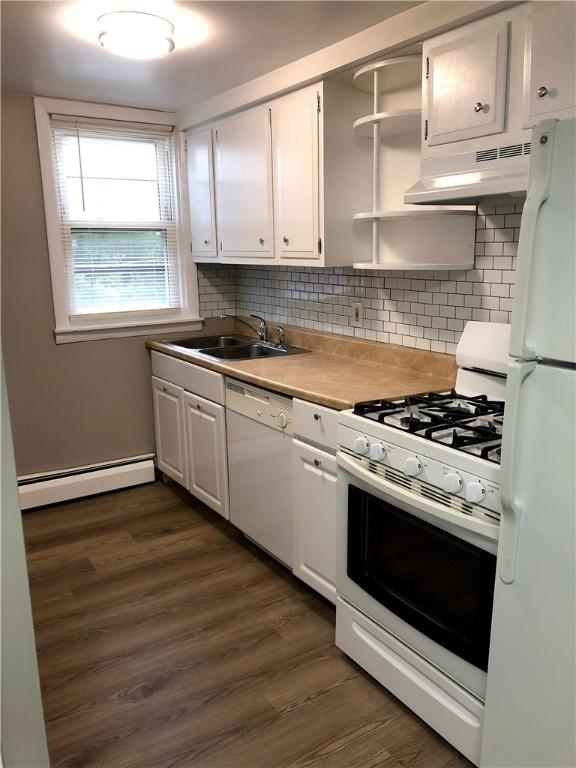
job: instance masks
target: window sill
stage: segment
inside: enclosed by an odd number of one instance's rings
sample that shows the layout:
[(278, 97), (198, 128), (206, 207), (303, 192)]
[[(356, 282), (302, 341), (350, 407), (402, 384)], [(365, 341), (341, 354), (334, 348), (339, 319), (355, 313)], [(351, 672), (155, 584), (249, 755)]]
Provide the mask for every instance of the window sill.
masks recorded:
[(172, 319), (167, 319), (142, 323), (116, 323), (112, 325), (89, 325), (54, 329), (56, 344), (137, 336), (148, 336), (163, 333), (177, 333), (190, 330), (195, 331), (201, 329), (203, 320), (199, 317), (192, 317), (180, 320)]

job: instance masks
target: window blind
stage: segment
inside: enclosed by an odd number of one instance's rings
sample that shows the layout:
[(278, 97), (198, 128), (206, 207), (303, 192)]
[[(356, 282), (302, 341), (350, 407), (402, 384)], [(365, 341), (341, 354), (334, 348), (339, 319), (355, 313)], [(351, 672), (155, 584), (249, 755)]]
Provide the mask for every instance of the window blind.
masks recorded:
[(163, 126), (153, 127), (107, 121), (91, 122), (51, 116), (51, 131), (69, 312), (69, 317), (126, 313), (153, 313), (181, 308), (181, 272), (179, 258), (173, 148), (173, 139)]

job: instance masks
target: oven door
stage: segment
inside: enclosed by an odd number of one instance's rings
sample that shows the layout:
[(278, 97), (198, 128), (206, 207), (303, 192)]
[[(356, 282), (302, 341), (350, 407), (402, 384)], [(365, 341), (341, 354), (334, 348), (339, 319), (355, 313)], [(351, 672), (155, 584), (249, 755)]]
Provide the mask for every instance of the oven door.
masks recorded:
[(390, 482), (370, 470), (367, 462), (340, 451), (337, 455), (339, 467), (339, 499), (337, 589), (340, 596), (478, 696), (484, 698), (490, 632), (498, 531), (497, 523), (468, 516), (445, 507), (410, 490)]

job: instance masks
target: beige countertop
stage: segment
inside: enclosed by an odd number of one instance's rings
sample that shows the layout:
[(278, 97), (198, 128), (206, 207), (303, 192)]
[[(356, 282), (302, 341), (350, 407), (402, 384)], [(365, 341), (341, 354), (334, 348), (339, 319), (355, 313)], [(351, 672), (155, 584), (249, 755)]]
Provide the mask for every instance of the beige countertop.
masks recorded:
[[(448, 389), (454, 386), (456, 367), (453, 356), (361, 340), (287, 327), (287, 342), (311, 350), (303, 354), (239, 361), (219, 361), (199, 356), (182, 348), (175, 348), (162, 341), (151, 340), (146, 343), (149, 348), (258, 386), (339, 410), (350, 408), (357, 402), (378, 399), (393, 399), (415, 394)], [(206, 330), (188, 336), (206, 336), (210, 332)]]

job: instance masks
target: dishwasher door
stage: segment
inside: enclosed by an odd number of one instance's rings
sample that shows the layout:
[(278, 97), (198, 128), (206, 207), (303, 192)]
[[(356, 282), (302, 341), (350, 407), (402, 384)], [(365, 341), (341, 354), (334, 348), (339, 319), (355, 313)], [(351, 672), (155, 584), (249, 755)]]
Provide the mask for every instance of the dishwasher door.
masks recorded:
[(292, 400), (236, 382), (227, 382), (227, 433), (229, 466), (230, 520), (248, 537), (291, 569), (293, 556), (292, 491)]

